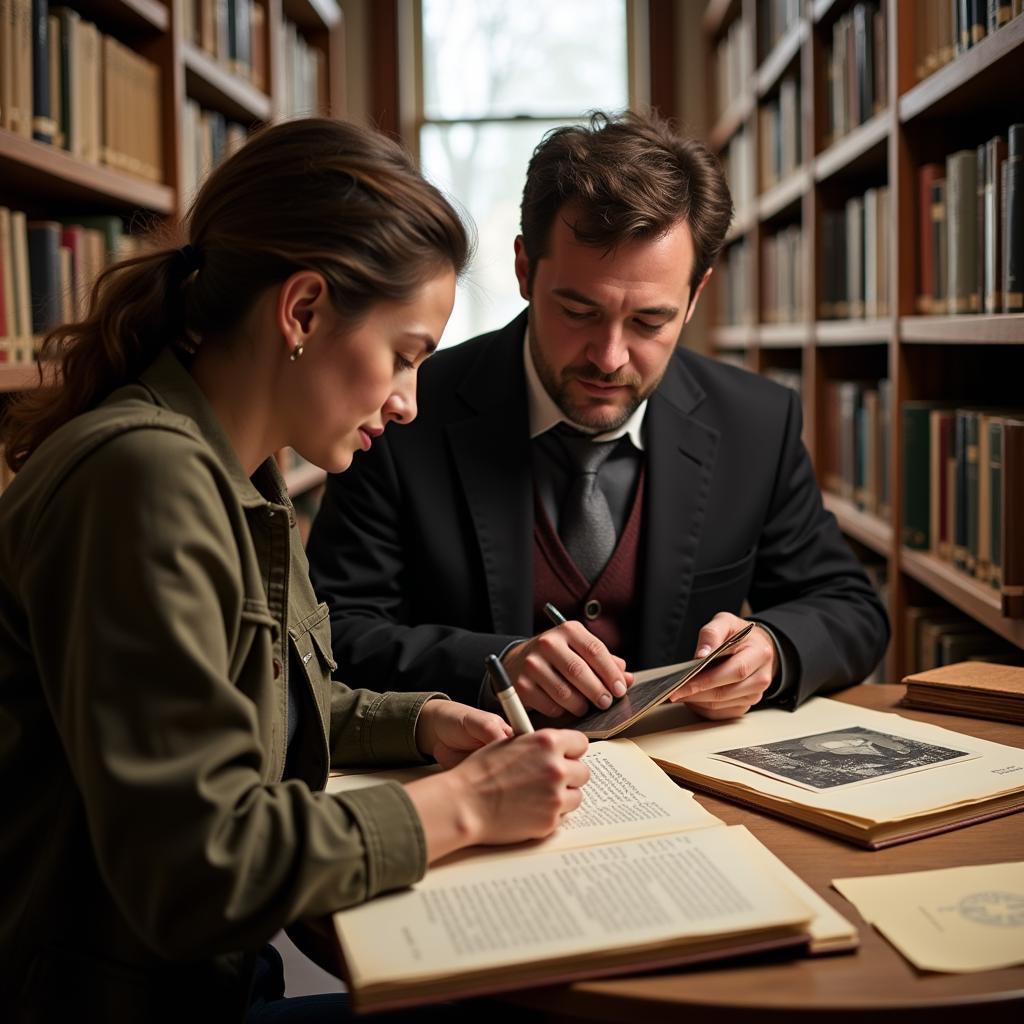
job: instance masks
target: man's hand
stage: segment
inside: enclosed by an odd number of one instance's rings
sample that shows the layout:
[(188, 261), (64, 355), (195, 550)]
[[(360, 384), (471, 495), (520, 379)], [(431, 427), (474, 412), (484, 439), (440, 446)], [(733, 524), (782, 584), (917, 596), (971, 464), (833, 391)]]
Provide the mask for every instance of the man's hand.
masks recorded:
[(426, 702), (421, 708), (415, 731), (416, 744), (422, 754), (432, 757), (445, 769), (458, 764), (474, 751), (494, 741), (511, 737), (512, 729), (500, 716), (459, 703), (437, 698)]
[[(672, 702), (684, 701), (694, 712), (708, 719), (725, 719), (739, 717), (759, 701), (771, 683), (778, 668), (775, 643), (763, 627), (756, 625), (748, 636), (736, 646), (726, 658), (701, 672), (678, 689), (669, 697)], [(702, 628), (698, 636), (696, 657), (703, 657), (747, 625), (747, 621), (729, 613), (721, 612)]]
[(605, 709), (632, 684), (632, 674), (626, 671), (624, 660), (610, 653), (604, 643), (577, 621), (568, 621), (525, 641), (505, 654), (502, 662), (524, 705), (549, 717), (556, 717), (567, 712), (576, 717), (582, 716), (593, 707)]

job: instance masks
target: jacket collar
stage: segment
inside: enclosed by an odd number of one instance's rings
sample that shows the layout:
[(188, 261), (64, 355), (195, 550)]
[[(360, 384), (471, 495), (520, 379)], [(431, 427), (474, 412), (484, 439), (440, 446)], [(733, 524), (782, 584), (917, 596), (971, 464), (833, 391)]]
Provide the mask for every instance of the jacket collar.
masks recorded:
[[(140, 382), (149, 392), (159, 406), (189, 418), (195, 423), (201, 436), (216, 456), (227, 474), (237, 498), (244, 507), (264, 507), (269, 502), (291, 509), (284, 481), (273, 458), (266, 460), (251, 478), (246, 474), (226, 433), (201, 389), (170, 347), (165, 347), (150, 366), (140, 377)], [(263, 492), (254, 484), (254, 479), (260, 482)]]

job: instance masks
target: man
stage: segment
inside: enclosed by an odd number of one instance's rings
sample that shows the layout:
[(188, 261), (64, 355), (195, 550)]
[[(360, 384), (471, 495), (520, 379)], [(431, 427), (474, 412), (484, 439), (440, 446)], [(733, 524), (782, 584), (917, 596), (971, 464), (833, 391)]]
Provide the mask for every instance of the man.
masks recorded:
[[(821, 499), (801, 436), (800, 398), (789, 389), (677, 347), (683, 325), (691, 318), (731, 219), (732, 205), (719, 163), (700, 142), (678, 138), (664, 121), (629, 114), (550, 132), (531, 159), (522, 204), (522, 234), (515, 241), (515, 270), (528, 310), (504, 328), (440, 353), (421, 371), (419, 419), (399, 434), (379, 438), (344, 477), (331, 478), (308, 545), (314, 584), (331, 609), (334, 652), (348, 684), (410, 690), (437, 687), (464, 701), (486, 700), (482, 668), (486, 654), (498, 652), (525, 705), (547, 716), (606, 707), (631, 684), (631, 670), (680, 662), (709, 651), (742, 627), (745, 601), (758, 625), (731, 655), (672, 695), (708, 718), (731, 718), (768, 701), (790, 709), (810, 695), (860, 681), (877, 663), (889, 638), (885, 612)], [(572, 621), (551, 628), (542, 611), (550, 600)]]

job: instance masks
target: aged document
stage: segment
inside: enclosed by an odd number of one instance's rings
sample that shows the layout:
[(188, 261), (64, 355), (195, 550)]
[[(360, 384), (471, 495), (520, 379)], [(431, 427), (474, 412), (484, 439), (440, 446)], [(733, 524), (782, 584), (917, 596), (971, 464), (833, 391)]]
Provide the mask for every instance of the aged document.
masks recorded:
[(832, 885), (916, 967), (922, 970), (945, 972), (973, 972), (1002, 968), (1024, 963), (1024, 861), (887, 875), (832, 880)]
[(794, 712), (767, 709), (727, 722), (696, 722), (670, 708), (655, 713), (649, 725), (661, 731), (630, 733), (637, 744), (669, 772), (687, 783), (871, 846), (879, 846), (1024, 806), (1024, 751), (905, 718), (824, 698), (813, 698)]

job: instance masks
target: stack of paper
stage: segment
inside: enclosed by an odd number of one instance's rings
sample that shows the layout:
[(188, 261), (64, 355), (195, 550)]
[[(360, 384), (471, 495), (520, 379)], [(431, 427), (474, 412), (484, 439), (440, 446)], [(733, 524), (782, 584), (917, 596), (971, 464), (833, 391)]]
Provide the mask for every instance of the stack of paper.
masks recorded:
[(994, 663), (969, 661), (948, 665), (906, 677), (903, 681), (908, 687), (904, 703), (911, 707), (963, 715), (995, 719), (1001, 721), (1024, 724), (1024, 668)]

